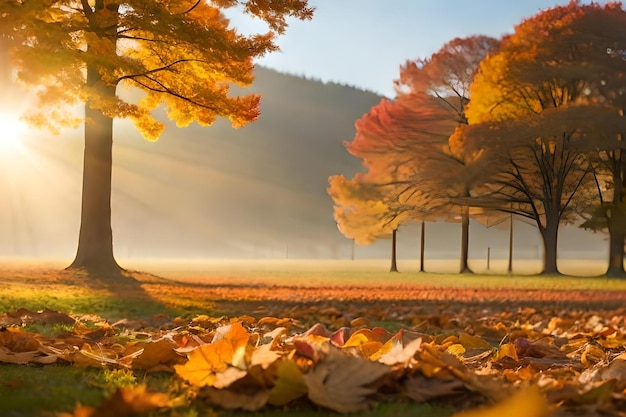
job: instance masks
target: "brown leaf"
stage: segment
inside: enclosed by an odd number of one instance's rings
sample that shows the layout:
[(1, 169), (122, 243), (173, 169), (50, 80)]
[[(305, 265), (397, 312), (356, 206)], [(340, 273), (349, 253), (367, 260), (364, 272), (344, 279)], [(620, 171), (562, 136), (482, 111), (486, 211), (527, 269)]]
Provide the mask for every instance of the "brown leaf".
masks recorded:
[(227, 389), (219, 389), (207, 387), (202, 390), (202, 396), (206, 398), (212, 403), (228, 410), (235, 410), (239, 409), (249, 411), (256, 411), (261, 409), (267, 404), (269, 393), (267, 390), (259, 389), (255, 389), (251, 391), (244, 389), (231, 390)]
[(76, 320), (69, 316), (69, 315), (48, 309), (38, 312), (32, 312), (26, 309), (22, 308), (12, 312), (6, 313), (7, 316), (21, 321), (21, 324), (30, 324), (34, 323), (46, 325), (63, 324), (68, 325), (72, 325), (76, 323)]
[(336, 348), (331, 347), (327, 355), (320, 360), (308, 373), (304, 374), (304, 379), (308, 389), (308, 397), (315, 403), (319, 405), (341, 413), (355, 412), (367, 408), (369, 404), (366, 397), (375, 391), (367, 386), (387, 374), (391, 373), (391, 368), (379, 363), (348, 355)]
[(402, 387), (402, 393), (414, 401), (421, 403), (426, 402), (441, 397), (447, 397), (464, 391), (464, 384), (459, 380), (455, 378), (448, 378), (444, 379), (438, 378), (427, 378), (419, 373), (406, 379)]
[(174, 341), (164, 338), (157, 341), (131, 343), (127, 344), (125, 354), (128, 355), (142, 350), (142, 352), (137, 358), (132, 361), (132, 368), (150, 371), (161, 370), (166, 370), (173, 371), (173, 365), (184, 363), (185, 359), (174, 351), (178, 346)]
[(38, 350), (41, 345), (37, 338), (37, 334), (23, 331), (16, 328), (7, 328), (0, 332), (0, 347), (3, 347), (12, 352), (30, 352)]

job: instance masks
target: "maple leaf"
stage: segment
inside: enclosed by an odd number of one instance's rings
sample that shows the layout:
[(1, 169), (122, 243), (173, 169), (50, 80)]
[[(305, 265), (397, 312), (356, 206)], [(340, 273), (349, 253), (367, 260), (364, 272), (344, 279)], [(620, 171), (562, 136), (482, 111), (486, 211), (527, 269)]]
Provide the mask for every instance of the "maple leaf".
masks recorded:
[(341, 413), (347, 413), (359, 411), (368, 407), (367, 396), (375, 392), (375, 390), (367, 386), (383, 376), (392, 372), (391, 368), (379, 363), (356, 357), (347, 355), (340, 350), (331, 346), (328, 352), (308, 373), (304, 374), (304, 380), (308, 388), (308, 396), (310, 400), (319, 405)]
[(247, 343), (250, 335), (245, 330), (240, 323), (233, 323), (227, 326), (223, 326), (222, 331), (216, 333), (213, 343), (200, 346), (192, 351), (188, 356), (188, 360), (185, 364), (173, 366), (179, 376), (194, 386), (202, 387), (207, 385), (211, 386), (215, 384), (216, 380), (216, 374), (227, 370), (230, 365), (238, 365), (241, 367), (245, 366), (243, 359)]

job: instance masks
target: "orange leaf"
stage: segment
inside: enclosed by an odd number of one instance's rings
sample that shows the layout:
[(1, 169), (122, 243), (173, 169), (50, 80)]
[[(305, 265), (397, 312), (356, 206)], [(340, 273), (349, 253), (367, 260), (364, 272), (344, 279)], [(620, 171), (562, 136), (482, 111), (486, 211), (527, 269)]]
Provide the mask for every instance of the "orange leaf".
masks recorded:
[(174, 367), (178, 375), (194, 386), (200, 387), (214, 384), (216, 380), (216, 373), (222, 372), (227, 369), (229, 364), (236, 365), (246, 365), (242, 363), (249, 335), (243, 328), (240, 323), (234, 323), (227, 326), (227, 330), (216, 334), (217, 341), (213, 343), (200, 346), (191, 352), (188, 356), (188, 362), (182, 365), (175, 365)]

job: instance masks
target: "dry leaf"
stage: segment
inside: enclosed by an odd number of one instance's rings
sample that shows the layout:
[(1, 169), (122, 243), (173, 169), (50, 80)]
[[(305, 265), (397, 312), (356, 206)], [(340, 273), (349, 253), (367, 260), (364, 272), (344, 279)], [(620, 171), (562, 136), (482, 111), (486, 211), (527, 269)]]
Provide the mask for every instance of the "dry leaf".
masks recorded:
[(119, 388), (112, 396), (105, 400), (95, 413), (90, 415), (90, 417), (122, 417), (147, 413), (170, 406), (171, 401), (169, 395), (158, 392), (151, 392), (143, 385), (131, 387), (127, 387)]
[(367, 408), (369, 404), (366, 397), (376, 391), (366, 386), (391, 372), (391, 368), (379, 363), (347, 355), (337, 348), (331, 348), (326, 356), (317, 363), (308, 373), (304, 374), (304, 379), (308, 389), (308, 397), (315, 403), (319, 405), (341, 413), (355, 412)]
[(280, 406), (284, 405), (304, 395), (308, 392), (308, 389), (303, 376), (296, 363), (292, 361), (284, 360), (279, 363), (276, 372), (276, 380), (274, 381), (274, 385), (269, 394), (268, 402), (273, 405)]
[(546, 417), (551, 415), (551, 411), (545, 399), (536, 387), (525, 389), (498, 403), (490, 406), (462, 412), (453, 415), (452, 417)]
[(185, 364), (173, 366), (179, 376), (194, 386), (200, 387), (214, 384), (216, 380), (216, 374), (225, 371), (229, 365), (239, 362), (239, 358), (244, 356), (239, 352), (244, 352), (250, 335), (243, 328), (240, 323), (234, 323), (225, 327), (229, 330), (221, 334), (214, 343), (199, 346), (188, 355), (189, 360)]

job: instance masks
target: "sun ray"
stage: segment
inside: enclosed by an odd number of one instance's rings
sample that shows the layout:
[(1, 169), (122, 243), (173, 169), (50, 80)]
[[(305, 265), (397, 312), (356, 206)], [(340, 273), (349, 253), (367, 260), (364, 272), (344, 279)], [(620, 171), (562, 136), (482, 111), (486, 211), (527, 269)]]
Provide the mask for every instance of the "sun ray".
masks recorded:
[(20, 146), (21, 141), (28, 130), (27, 124), (21, 119), (19, 114), (11, 111), (0, 111), (0, 152), (4, 153), (13, 151)]

